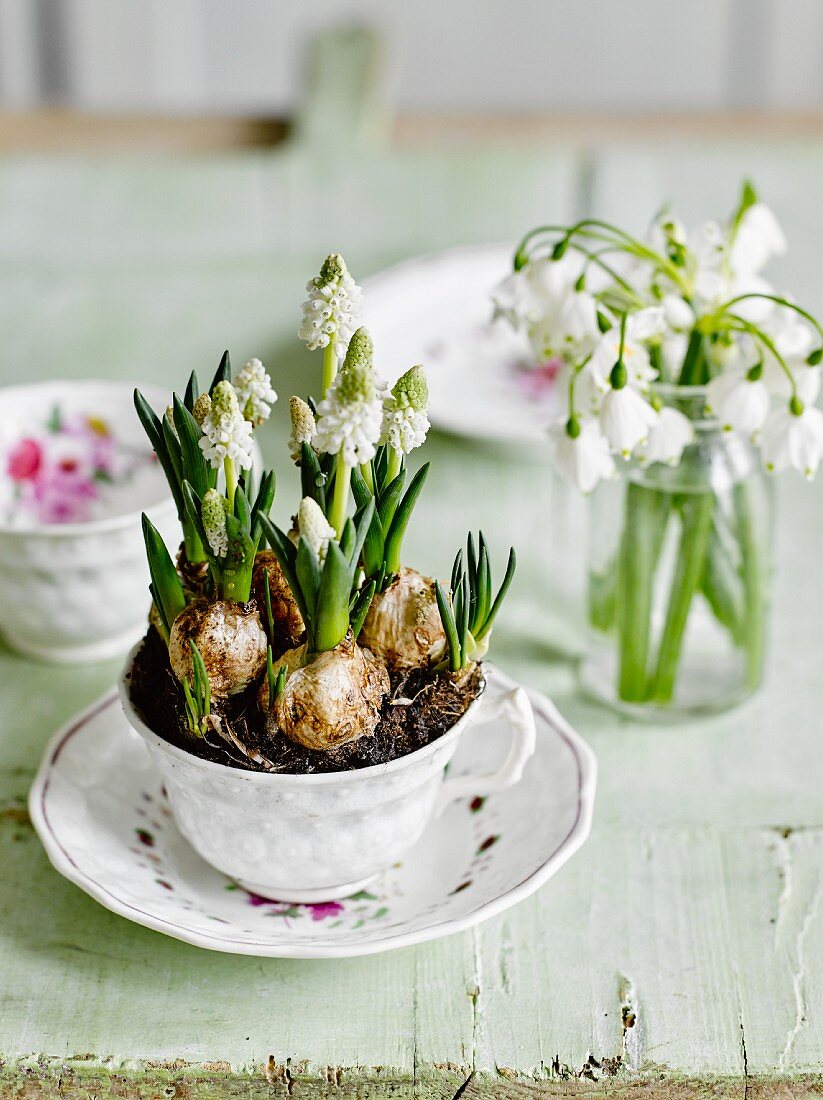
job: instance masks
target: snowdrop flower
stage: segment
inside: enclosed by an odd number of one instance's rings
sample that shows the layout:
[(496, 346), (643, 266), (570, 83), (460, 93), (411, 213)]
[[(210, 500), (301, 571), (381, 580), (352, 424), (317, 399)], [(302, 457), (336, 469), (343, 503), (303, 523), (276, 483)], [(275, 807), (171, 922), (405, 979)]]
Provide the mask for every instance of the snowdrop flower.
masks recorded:
[(758, 201), (746, 209), (738, 225), (731, 244), (730, 261), (733, 271), (738, 274), (757, 274), (776, 256), (782, 255), (786, 252), (787, 244), (783, 231), (771, 209), (763, 203)]
[(291, 396), (289, 404), (291, 427), (289, 444), (291, 459), (299, 465), (302, 459), (302, 443), (311, 445), (316, 431), (316, 424), (314, 415), (309, 405), (297, 396)]
[(381, 436), (383, 420), (383, 403), (376, 386), (372, 368), (373, 352), (372, 341), (366, 329), (361, 327), (352, 336), (343, 365), (317, 409), (317, 419), (314, 446), (320, 453), (341, 454), (346, 466), (351, 467), (371, 461), (376, 452), (376, 446)]
[(337, 348), (345, 348), (361, 322), (362, 289), (354, 281), (347, 269), (343, 258), (338, 253), (327, 256), (318, 276), (307, 283), (308, 298), (303, 305), (303, 319), (298, 331), (299, 338), (305, 342), (309, 350), (324, 348), (334, 341)]
[(496, 316), (505, 316), (515, 328), (526, 332), (535, 355), (540, 361), (559, 356), (569, 359), (580, 358), (590, 350), (599, 336), (596, 300), (588, 290), (578, 287), (584, 263), (576, 254), (567, 254), (558, 260), (546, 259), (531, 261), (526, 267), (504, 279), (492, 292)]
[(427, 415), (428, 391), (425, 372), (422, 366), (416, 365), (401, 376), (383, 400), (383, 419), (380, 443), (390, 445), (397, 454), (408, 454), (424, 442), (430, 426)]
[(214, 389), (209, 409), (201, 426), (204, 434), (199, 441), (199, 445), (214, 469), (218, 468), (227, 458), (242, 469), (250, 469), (252, 462), (252, 426), (242, 415), (234, 388), (228, 381), (220, 381)]
[(582, 493), (590, 493), (601, 480), (612, 478), (615, 474), (615, 464), (606, 439), (600, 432), (596, 420), (571, 418), (559, 421), (549, 428), (549, 437), (554, 465), (563, 478), (572, 486)]
[(253, 358), (245, 364), (233, 381), (239, 404), (244, 417), (255, 426), (262, 424), (270, 416), (271, 406), (278, 400), (277, 395), (272, 387), (270, 377), (259, 359)]
[(665, 406), (659, 412), (656, 423), (651, 426), (647, 439), (637, 447), (636, 456), (641, 465), (645, 466), (655, 463), (663, 463), (673, 466), (679, 465), (684, 448), (693, 443), (695, 438), (695, 429), (690, 419), (678, 410)]
[(694, 310), (682, 297), (676, 294), (666, 294), (662, 300), (661, 305), (666, 326), (674, 332), (681, 332), (688, 331), (693, 327), (695, 320)]
[(780, 472), (790, 467), (795, 468), (809, 480), (814, 477), (823, 454), (823, 412), (814, 406), (806, 405), (797, 397), (793, 397), (790, 402), (772, 413), (763, 431), (761, 442), (761, 452), (765, 468), (770, 472)]
[(747, 372), (728, 371), (713, 378), (708, 384), (705, 403), (707, 412), (716, 417), (725, 431), (735, 430), (751, 435), (758, 433), (765, 423), (770, 411), (770, 392), (763, 378), (763, 367), (758, 364)]
[(209, 489), (202, 499), (201, 512), (201, 518), (210, 548), (215, 556), (221, 558), (226, 556), (228, 552), (228, 540), (226, 524), (226, 514), (224, 498), (214, 489)]
[(298, 532), (318, 559), (321, 565), (326, 557), (329, 541), (335, 538), (335, 532), (316, 501), (309, 497), (305, 497), (301, 501), (298, 512)]
[(645, 390), (657, 374), (651, 363), (648, 350), (642, 341), (653, 340), (659, 337), (664, 330), (663, 310), (658, 307), (652, 307), (627, 317), (621, 353), (621, 336), (619, 326), (615, 326), (602, 335), (591, 356), (588, 366), (589, 371), (604, 394), (609, 387), (609, 378), (616, 361), (621, 358), (626, 370), (629, 385)]
[(603, 398), (599, 419), (601, 428), (611, 448), (623, 457), (627, 459), (637, 447), (648, 439), (650, 429), (657, 423), (658, 415), (652, 407), (638, 392), (628, 385), (612, 389)]

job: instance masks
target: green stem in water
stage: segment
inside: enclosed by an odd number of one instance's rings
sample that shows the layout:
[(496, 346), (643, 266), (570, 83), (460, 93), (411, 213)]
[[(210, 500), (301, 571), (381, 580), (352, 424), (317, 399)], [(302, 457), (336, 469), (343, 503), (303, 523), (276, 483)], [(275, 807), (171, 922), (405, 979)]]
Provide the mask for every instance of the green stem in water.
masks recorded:
[(337, 345), (336, 338), (332, 337), (328, 345), (324, 348), (323, 357), (322, 386), (321, 395), (325, 396), (328, 389), (336, 376), (337, 370)]
[(679, 551), (671, 586), (670, 598), (660, 643), (656, 671), (650, 695), (654, 701), (664, 704), (669, 703), (673, 697), (677, 670), (692, 600), (704, 574), (707, 549), (714, 505), (714, 496), (710, 492), (687, 495), (681, 507), (682, 530)]
[(619, 652), (618, 693), (622, 701), (641, 702), (646, 700), (654, 574), (665, 534), (669, 504), (668, 495), (630, 481), (626, 490), (625, 518), (620, 550), (617, 603), (617, 619)]
[(342, 537), (343, 528), (346, 522), (351, 474), (351, 468), (344, 463), (342, 453), (338, 453), (336, 461), (336, 471), (335, 476), (332, 509), (329, 521), (335, 530), (338, 540)]
[(756, 486), (747, 481), (742, 481), (735, 486), (734, 497), (738, 520), (739, 539), (742, 558), (741, 568), (744, 592), (744, 635), (746, 651), (746, 671), (747, 685), (751, 691), (759, 685), (762, 675), (765, 647), (765, 623), (766, 593), (768, 582), (768, 565), (765, 542), (767, 526), (763, 517), (758, 515), (757, 502), (754, 493)]
[(226, 495), (229, 507), (229, 511), (232, 515), (234, 511), (235, 496), (237, 485), (237, 474), (234, 461), (227, 457), (224, 460), (224, 469), (226, 484)]

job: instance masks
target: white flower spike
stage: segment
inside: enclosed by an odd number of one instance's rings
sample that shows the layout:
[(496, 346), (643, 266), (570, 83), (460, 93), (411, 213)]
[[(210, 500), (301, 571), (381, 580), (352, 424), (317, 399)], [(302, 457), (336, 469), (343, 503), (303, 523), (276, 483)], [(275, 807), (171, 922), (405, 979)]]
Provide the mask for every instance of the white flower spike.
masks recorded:
[(298, 513), (298, 529), (300, 535), (321, 563), (325, 560), (329, 541), (335, 537), (335, 532), (333, 528), (328, 522), (322, 510), (316, 502), (311, 497), (304, 497), (300, 503)]
[(316, 423), (314, 415), (309, 405), (297, 396), (291, 396), (289, 406), (291, 425), (291, 431), (289, 443), (291, 459), (299, 465), (302, 459), (302, 443), (312, 444), (316, 429)]
[(761, 443), (761, 452), (765, 468), (770, 472), (778, 473), (792, 466), (810, 481), (815, 477), (823, 452), (823, 412), (814, 406), (804, 405), (800, 399), (795, 397), (790, 402), (772, 413), (763, 431)]
[(249, 469), (252, 463), (252, 426), (242, 415), (234, 388), (228, 381), (220, 381), (214, 389), (209, 409), (202, 426), (204, 434), (199, 441), (199, 445), (214, 469), (218, 468), (227, 458), (242, 469)]
[(549, 437), (554, 465), (565, 481), (580, 492), (590, 493), (602, 479), (611, 479), (615, 474), (615, 464), (606, 439), (600, 432), (596, 421), (588, 419), (572, 419), (568, 421), (562, 420), (549, 427)]
[(390, 445), (397, 454), (407, 454), (424, 443), (430, 424), (427, 416), (428, 400), (428, 390), (424, 368), (420, 365), (416, 365), (402, 375), (383, 400), (383, 421), (380, 443)]
[(298, 331), (299, 338), (305, 342), (310, 351), (325, 348), (333, 341), (340, 352), (345, 349), (361, 321), (362, 290), (350, 275), (340, 254), (330, 254), (321, 268), (319, 276), (309, 281), (307, 285), (308, 298), (303, 305), (303, 319)]
[(201, 518), (210, 548), (215, 556), (219, 558), (225, 557), (228, 552), (228, 540), (226, 522), (225, 500), (215, 489), (209, 489), (202, 499)]
[(382, 432), (383, 412), (382, 401), (376, 387), (372, 366), (373, 350), (371, 338), (365, 328), (359, 328), (352, 336), (343, 365), (317, 409), (317, 420), (314, 444), (319, 453), (340, 454), (346, 466), (351, 468), (372, 461)]
[(253, 358), (245, 364), (233, 381), (239, 404), (245, 419), (253, 425), (258, 426), (267, 420), (271, 412), (271, 408), (278, 398), (272, 386), (270, 377), (259, 359)]

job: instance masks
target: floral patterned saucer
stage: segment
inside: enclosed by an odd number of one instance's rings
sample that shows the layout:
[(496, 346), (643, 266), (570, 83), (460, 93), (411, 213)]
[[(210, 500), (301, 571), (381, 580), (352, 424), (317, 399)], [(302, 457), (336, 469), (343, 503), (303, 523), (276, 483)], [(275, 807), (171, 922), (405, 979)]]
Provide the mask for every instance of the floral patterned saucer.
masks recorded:
[[(580, 847), (590, 830), (597, 766), (592, 752), (543, 695), (529, 693), (537, 721), (537, 748), (520, 783), (506, 791), (453, 803), (429, 827), (405, 860), (367, 888), (342, 901), (310, 905), (284, 903), (247, 893), (202, 861), (178, 832), (145, 745), (127, 724), (112, 691), (56, 734), (46, 752), (29, 798), (31, 817), (54, 867), (103, 905), (133, 921), (202, 947), (219, 951), (271, 957), (345, 957), (369, 954), (440, 937), (462, 930), (500, 912), (533, 893)], [(459, 748), (449, 774), (489, 771), (508, 752), (509, 738), (501, 721), (476, 728)], [(511, 682), (501, 676), (501, 689)]]
[(534, 365), (524, 336), (513, 331), (505, 321), (492, 322), (491, 289), (512, 270), (512, 245), (485, 245), (452, 249), (402, 262), (364, 281), (364, 318), (380, 354), (381, 371), (394, 378), (415, 362), (425, 364), (429, 391), (429, 417), (434, 427), (472, 438), (515, 443), (545, 441), (547, 425), (556, 418), (560, 404), (556, 382), (561, 364), (556, 360)]

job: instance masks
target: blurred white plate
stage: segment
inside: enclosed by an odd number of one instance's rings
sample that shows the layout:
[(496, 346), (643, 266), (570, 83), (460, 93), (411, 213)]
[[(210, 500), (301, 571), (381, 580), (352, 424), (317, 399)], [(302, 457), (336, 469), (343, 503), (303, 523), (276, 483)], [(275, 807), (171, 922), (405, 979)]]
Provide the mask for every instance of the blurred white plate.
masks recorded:
[(416, 362), (426, 366), (430, 395), (429, 419), (435, 427), (461, 435), (502, 442), (541, 441), (558, 408), (553, 373), (533, 367), (526, 341), (501, 320), (492, 324), (490, 291), (511, 269), (512, 245), (481, 246), (458, 248), (405, 261), (374, 276), (364, 282), (364, 318), (375, 343), (377, 370), (391, 381)]

